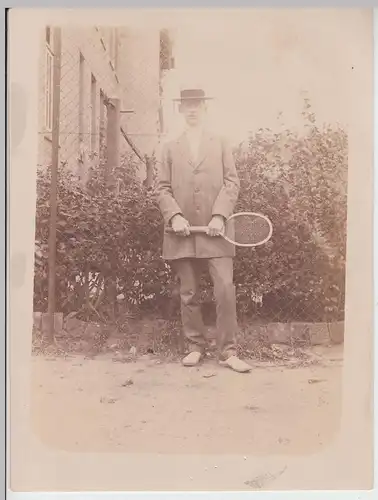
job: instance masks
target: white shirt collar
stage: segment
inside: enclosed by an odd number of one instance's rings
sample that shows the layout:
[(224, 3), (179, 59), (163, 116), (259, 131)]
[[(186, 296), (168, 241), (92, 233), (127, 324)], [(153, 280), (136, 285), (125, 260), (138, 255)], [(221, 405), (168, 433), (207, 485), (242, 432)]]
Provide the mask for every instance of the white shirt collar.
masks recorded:
[(203, 124), (199, 126), (193, 127), (188, 126), (186, 127), (186, 131), (187, 135), (192, 136), (201, 136), (204, 130)]

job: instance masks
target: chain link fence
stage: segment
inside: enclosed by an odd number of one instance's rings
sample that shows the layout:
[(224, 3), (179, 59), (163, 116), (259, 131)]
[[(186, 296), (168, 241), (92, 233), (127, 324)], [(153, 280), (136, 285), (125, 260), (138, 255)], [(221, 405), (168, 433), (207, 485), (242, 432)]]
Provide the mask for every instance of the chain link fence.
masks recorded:
[[(170, 268), (160, 257), (163, 230), (161, 217), (153, 195), (154, 172), (159, 164), (155, 152), (160, 139), (161, 116), (159, 80), (159, 39), (155, 59), (151, 54), (128, 51), (128, 56), (134, 60), (128, 71), (117, 67), (117, 59), (131, 35), (125, 35), (115, 44), (116, 37), (104, 29), (92, 27), (87, 29), (62, 29), (53, 37), (54, 30), (47, 28), (41, 57), (40, 146), (40, 166), (38, 177), (34, 311), (73, 314), (86, 321), (122, 325), (123, 318), (138, 315), (169, 319), (179, 318), (180, 303), (177, 282)], [(253, 324), (290, 323), (338, 323), (344, 320), (345, 275), (347, 136), (339, 127), (317, 126), (309, 103), (305, 102), (306, 131), (300, 134), (285, 130), (278, 134), (265, 130), (258, 131), (235, 150), (235, 159), (241, 181), (241, 191), (237, 209), (263, 212), (273, 221), (274, 233), (270, 243), (253, 250), (238, 249), (234, 265), (239, 319)], [(213, 323), (216, 318), (210, 278), (205, 274), (202, 283), (202, 299), (205, 322)], [(140, 116), (134, 109), (122, 109), (120, 96), (133, 88), (133, 98), (143, 101)], [(55, 201), (51, 198), (53, 182), (57, 193)]]

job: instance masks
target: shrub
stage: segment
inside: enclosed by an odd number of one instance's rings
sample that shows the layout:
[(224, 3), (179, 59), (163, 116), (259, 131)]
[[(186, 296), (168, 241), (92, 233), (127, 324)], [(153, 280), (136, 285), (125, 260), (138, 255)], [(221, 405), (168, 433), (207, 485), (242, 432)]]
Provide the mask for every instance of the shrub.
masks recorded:
[[(262, 212), (271, 218), (274, 228), (273, 240), (255, 249), (238, 249), (235, 261), (235, 274), (239, 315), (267, 321), (280, 320), (332, 321), (343, 319), (346, 224), (346, 207), (347, 135), (340, 127), (316, 127), (312, 115), (307, 111), (306, 132), (299, 134), (286, 129), (278, 134), (266, 129), (258, 131), (235, 151), (235, 158), (241, 181), (241, 189), (237, 209)], [(175, 280), (170, 268), (160, 259), (163, 229), (161, 216), (152, 192), (136, 179), (135, 172), (137, 166), (130, 157), (125, 157), (115, 175), (117, 192), (106, 186), (102, 165), (93, 166), (90, 184), (84, 190), (62, 164), (59, 173), (57, 255), (57, 310), (67, 313), (75, 311), (85, 319), (115, 320), (131, 309), (163, 315), (175, 290)], [(47, 253), (50, 173), (44, 170), (38, 172), (37, 193), (34, 310), (47, 310)], [(211, 290), (207, 276), (203, 291), (205, 300), (211, 300)]]
[(309, 127), (304, 135), (299, 135), (287, 130), (275, 135), (270, 130), (259, 130), (250, 140), (246, 149), (239, 148), (236, 157), (242, 188), (237, 209), (256, 211), (266, 214), (272, 221), (274, 228), (273, 238), (265, 245), (257, 248), (253, 251), (246, 249), (239, 250), (235, 270), (235, 277), (238, 288), (238, 301), (240, 309), (246, 313), (252, 312), (251, 304), (255, 303), (255, 313), (266, 318), (310, 320), (339, 320), (343, 318), (347, 201), (346, 196), (347, 140), (345, 132), (339, 128), (327, 127), (320, 129), (313, 125)]
[[(141, 306), (154, 304), (157, 296), (162, 297), (166, 294), (172, 279), (169, 269), (159, 257), (159, 251), (162, 239), (162, 225), (159, 212), (152, 195), (137, 179), (134, 173), (136, 166), (129, 158), (125, 158), (115, 175), (117, 187), (116, 193), (106, 185), (101, 165), (92, 167), (92, 177), (85, 190), (62, 164), (59, 172), (57, 254), (57, 309), (65, 313), (81, 311), (80, 317), (109, 320), (119, 308), (117, 297), (124, 296), (129, 304)], [(48, 206), (50, 175), (48, 171), (39, 171), (37, 180), (36, 249), (34, 309), (45, 310), (47, 306), (47, 266)]]

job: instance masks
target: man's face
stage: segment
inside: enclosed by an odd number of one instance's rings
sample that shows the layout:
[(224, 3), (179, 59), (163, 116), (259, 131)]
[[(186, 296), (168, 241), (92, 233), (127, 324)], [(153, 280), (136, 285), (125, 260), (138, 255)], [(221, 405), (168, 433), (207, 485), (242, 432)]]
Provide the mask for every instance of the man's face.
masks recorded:
[(180, 111), (183, 115), (186, 122), (189, 126), (194, 126), (199, 125), (203, 122), (206, 111), (206, 103), (202, 100), (193, 99), (184, 101), (180, 104)]

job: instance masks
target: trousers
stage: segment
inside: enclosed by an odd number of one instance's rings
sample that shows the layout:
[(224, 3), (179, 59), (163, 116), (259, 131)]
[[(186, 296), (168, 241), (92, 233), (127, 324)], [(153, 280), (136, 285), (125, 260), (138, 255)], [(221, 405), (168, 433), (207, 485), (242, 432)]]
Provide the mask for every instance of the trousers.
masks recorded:
[(216, 341), (218, 354), (224, 359), (236, 353), (235, 336), (237, 329), (236, 300), (235, 287), (233, 281), (233, 261), (232, 257), (204, 258), (185, 258), (172, 261), (173, 266), (180, 282), (181, 315), (183, 332), (189, 344), (190, 351), (202, 352), (206, 349), (205, 328), (202, 316), (199, 292), (200, 280), (203, 269), (207, 265), (213, 283), (216, 306), (216, 324), (217, 334)]

